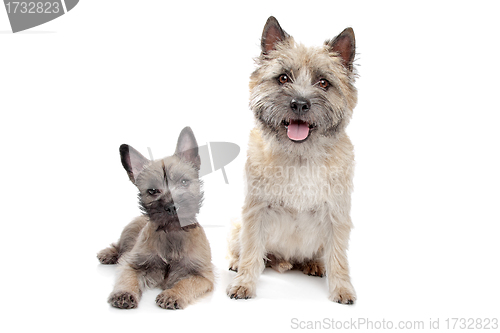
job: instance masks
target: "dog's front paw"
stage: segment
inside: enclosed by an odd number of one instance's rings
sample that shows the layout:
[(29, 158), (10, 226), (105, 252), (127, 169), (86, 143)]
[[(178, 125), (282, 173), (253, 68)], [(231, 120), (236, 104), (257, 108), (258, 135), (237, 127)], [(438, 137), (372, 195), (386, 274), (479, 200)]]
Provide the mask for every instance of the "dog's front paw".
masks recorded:
[(255, 297), (255, 290), (251, 286), (247, 286), (235, 284), (230, 284), (227, 289), (227, 295), (232, 299), (248, 299), (254, 297)]
[(138, 298), (134, 295), (132, 293), (126, 292), (117, 292), (111, 294), (108, 299), (108, 303), (112, 305), (114, 307), (122, 309), (130, 309), (137, 308), (138, 304)]
[(334, 302), (336, 302), (342, 304), (347, 304), (351, 305), (355, 303), (356, 299), (356, 296), (354, 291), (351, 287), (343, 286), (335, 288), (330, 294), (329, 299)]
[(170, 290), (164, 290), (163, 292), (159, 294), (156, 298), (156, 304), (160, 307), (164, 309), (172, 309), (172, 310), (185, 308), (187, 306), (187, 302), (185, 301), (174, 292)]

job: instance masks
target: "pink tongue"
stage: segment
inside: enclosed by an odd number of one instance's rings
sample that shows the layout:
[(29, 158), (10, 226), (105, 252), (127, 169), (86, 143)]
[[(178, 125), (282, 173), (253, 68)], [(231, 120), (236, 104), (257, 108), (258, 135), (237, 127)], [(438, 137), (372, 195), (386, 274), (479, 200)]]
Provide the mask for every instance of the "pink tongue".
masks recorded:
[(309, 124), (300, 120), (294, 120), (290, 119), (290, 123), (289, 123), (287, 132), (289, 139), (296, 141), (300, 141), (306, 139), (309, 133)]

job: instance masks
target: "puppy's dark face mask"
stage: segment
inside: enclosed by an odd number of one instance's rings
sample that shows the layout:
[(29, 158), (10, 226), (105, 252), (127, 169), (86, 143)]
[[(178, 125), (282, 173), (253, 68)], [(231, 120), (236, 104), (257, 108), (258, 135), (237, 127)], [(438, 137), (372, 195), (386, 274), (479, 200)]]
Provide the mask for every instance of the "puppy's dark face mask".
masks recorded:
[(199, 177), (200, 159), (197, 144), (193, 134), (189, 128), (185, 128), (180, 134), (175, 154), (160, 160), (150, 161), (133, 148), (124, 144), (120, 148), (122, 163), (128, 174), (130, 179), (139, 189), (139, 201), (141, 209), (157, 227), (158, 231), (169, 232), (179, 230), (187, 230), (197, 226), (196, 215), (199, 211), (203, 198)]
[(176, 156), (172, 156), (159, 161), (155, 162), (140, 174), (137, 180), (137, 185), (140, 191), (139, 198), (141, 208), (145, 214), (149, 216), (150, 221), (158, 225), (158, 231), (161, 230), (168, 232), (176, 230), (186, 230), (195, 226), (196, 222), (195, 218), (201, 206), (202, 200), (201, 186), (197, 171), (191, 164), (187, 163)]

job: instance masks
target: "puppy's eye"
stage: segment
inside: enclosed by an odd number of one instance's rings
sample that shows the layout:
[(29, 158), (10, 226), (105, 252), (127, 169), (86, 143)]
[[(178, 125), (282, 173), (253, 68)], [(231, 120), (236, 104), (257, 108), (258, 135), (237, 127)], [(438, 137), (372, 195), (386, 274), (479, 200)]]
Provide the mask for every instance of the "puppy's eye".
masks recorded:
[(290, 81), (289, 77), (285, 74), (283, 74), (279, 76), (278, 80), (280, 84), (284, 84)]
[(186, 187), (189, 185), (189, 181), (186, 179), (182, 179), (181, 182), (181, 186)]
[(151, 195), (156, 195), (160, 193), (160, 190), (156, 189), (152, 188), (154, 189), (148, 189), (147, 192)]
[(325, 79), (320, 79), (318, 82), (318, 84), (321, 88), (326, 89), (330, 86), (330, 83)]

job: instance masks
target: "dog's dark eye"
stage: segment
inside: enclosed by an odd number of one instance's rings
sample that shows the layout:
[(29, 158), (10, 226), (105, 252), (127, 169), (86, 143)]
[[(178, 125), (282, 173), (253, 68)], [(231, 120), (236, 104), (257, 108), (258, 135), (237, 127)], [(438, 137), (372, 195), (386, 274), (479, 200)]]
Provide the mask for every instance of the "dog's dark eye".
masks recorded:
[(156, 195), (160, 193), (160, 190), (156, 189), (148, 189), (148, 191), (147, 192), (151, 195)]
[(280, 75), (278, 79), (279, 83), (284, 84), (290, 81), (289, 77), (285, 74), (281, 74), (283, 75)]
[(181, 185), (184, 187), (188, 186), (189, 182), (187, 179), (183, 179), (182, 181), (181, 179)]
[(330, 86), (330, 83), (325, 79), (320, 79), (318, 83), (318, 84), (321, 88), (326, 89)]

